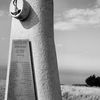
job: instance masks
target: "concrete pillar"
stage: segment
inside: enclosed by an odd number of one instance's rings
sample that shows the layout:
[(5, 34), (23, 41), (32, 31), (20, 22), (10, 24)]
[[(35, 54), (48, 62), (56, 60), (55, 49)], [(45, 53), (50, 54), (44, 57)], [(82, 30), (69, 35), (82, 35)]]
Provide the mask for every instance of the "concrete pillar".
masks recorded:
[[(11, 50), (11, 48), (12, 40), (21, 39), (28, 39), (31, 41), (32, 47), (33, 58), (35, 74), (35, 79), (37, 91), (38, 100), (61, 100), (61, 94), (59, 78), (58, 71), (56, 54), (54, 40), (53, 17), (53, 0), (27, 0), (24, 2), (28, 3), (30, 9), (29, 13), (27, 17), (23, 19), (22, 16), (18, 18), (18, 15), (17, 18), (12, 18), (11, 30), (10, 43), (10, 52)], [(9, 60), (8, 65), (9, 67), (10, 57), (11, 52), (9, 54)], [(9, 77), (9, 73), (8, 71), (8, 75), (7, 80)], [(16, 0), (18, 1), (20, 0)]]

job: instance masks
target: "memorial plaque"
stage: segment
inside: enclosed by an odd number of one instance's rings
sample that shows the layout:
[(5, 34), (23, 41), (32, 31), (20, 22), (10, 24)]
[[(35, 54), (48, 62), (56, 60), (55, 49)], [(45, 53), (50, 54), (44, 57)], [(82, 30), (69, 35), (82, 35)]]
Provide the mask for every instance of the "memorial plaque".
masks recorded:
[(11, 59), (10, 66), (9, 82), (8, 89), (7, 100), (36, 100), (36, 91), (34, 75), (34, 71), (33, 67), (31, 50), (30, 43), (28, 40), (13, 40), (12, 45)]

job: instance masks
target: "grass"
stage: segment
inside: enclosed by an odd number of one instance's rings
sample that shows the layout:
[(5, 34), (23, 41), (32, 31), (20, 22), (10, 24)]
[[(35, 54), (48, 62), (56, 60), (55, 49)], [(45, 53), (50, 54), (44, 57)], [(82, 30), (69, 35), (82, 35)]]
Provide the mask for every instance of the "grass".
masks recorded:
[[(62, 96), (62, 100), (100, 100), (100, 88), (94, 87), (79, 86), (73, 86), (61, 85)], [(1, 80), (0, 83), (0, 100), (4, 100), (5, 89), (5, 85), (6, 81), (5, 80)]]
[(62, 94), (62, 100), (100, 100), (100, 88), (92, 87), (78, 86), (69, 86), (63, 85), (61, 86)]
[(5, 85), (6, 81), (4, 80), (0, 80), (0, 100), (4, 100), (5, 90)]

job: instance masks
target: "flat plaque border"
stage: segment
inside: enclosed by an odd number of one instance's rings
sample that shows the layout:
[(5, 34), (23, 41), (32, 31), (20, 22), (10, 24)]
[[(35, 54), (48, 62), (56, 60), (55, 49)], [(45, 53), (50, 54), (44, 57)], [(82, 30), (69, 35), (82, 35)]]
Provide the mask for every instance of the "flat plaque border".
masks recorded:
[[(36, 87), (35, 78), (35, 74), (33, 60), (32, 49), (31, 42), (29, 40), (25, 39), (26, 40), (19, 39), (17, 40), (12, 40), (11, 56), (10, 61), (9, 81), (7, 82), (10, 82), (6, 84), (8, 84), (7, 99), (8, 100), (37, 100), (37, 94)], [(29, 76), (31, 80), (28, 80), (28, 76)], [(23, 91), (27, 93), (26, 94), (24, 93), (21, 92)], [(28, 71), (27, 66), (29, 67), (30, 67)], [(30, 84), (32, 85), (30, 89), (30, 87), (27, 87), (31, 85)], [(23, 73), (19, 72), (21, 71), (24, 71)], [(30, 83), (25, 81), (31, 81)], [(33, 91), (33, 96), (32, 94), (30, 94)], [(27, 89), (25, 91), (25, 88), (29, 88)], [(28, 54), (28, 58), (24, 58), (27, 57)], [(26, 66), (26, 70), (25, 70), (25, 66)], [(28, 92), (31, 92), (29, 93), (28, 95)], [(23, 67), (24, 67), (24, 68), (20, 68)], [(25, 79), (20, 79), (23, 78)], [(21, 93), (23, 94), (22, 96)], [(32, 96), (31, 98), (29, 97)], [(27, 61), (28, 59), (28, 63)], [(15, 69), (14, 67), (15, 65)], [(26, 73), (26, 77), (25, 75)], [(33, 89), (32, 91), (32, 87)], [(20, 90), (22, 89), (22, 91)], [(31, 89), (31, 91), (29, 90)], [(29, 66), (28, 65), (29, 63)], [(23, 85), (25, 86), (22, 86)]]

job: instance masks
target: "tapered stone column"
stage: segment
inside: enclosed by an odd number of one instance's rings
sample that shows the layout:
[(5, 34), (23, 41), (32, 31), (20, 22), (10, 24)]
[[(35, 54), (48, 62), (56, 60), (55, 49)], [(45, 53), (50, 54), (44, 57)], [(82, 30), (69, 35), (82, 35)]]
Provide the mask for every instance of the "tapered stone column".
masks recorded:
[[(35, 78), (37, 93), (38, 100), (61, 100), (61, 95), (59, 78), (58, 71), (57, 61), (55, 47), (54, 40), (53, 17), (53, 0), (26, 0), (26, 4), (27, 2), (30, 6), (31, 7), (27, 6), (30, 8), (29, 14), (25, 19), (23, 16), (25, 13), (19, 17), (17, 16), (16, 18), (12, 18), (11, 31), (10, 42), (10, 46), (9, 59), (8, 66), (9, 68), (10, 56), (11, 56), (12, 40), (21, 39), (27, 39), (30, 41), (31, 41), (32, 46), (32, 50), (35, 74)], [(9, 70), (8, 72), (7, 81), (10, 82), (8, 81), (9, 77)], [(7, 94), (7, 89), (6, 92)]]

